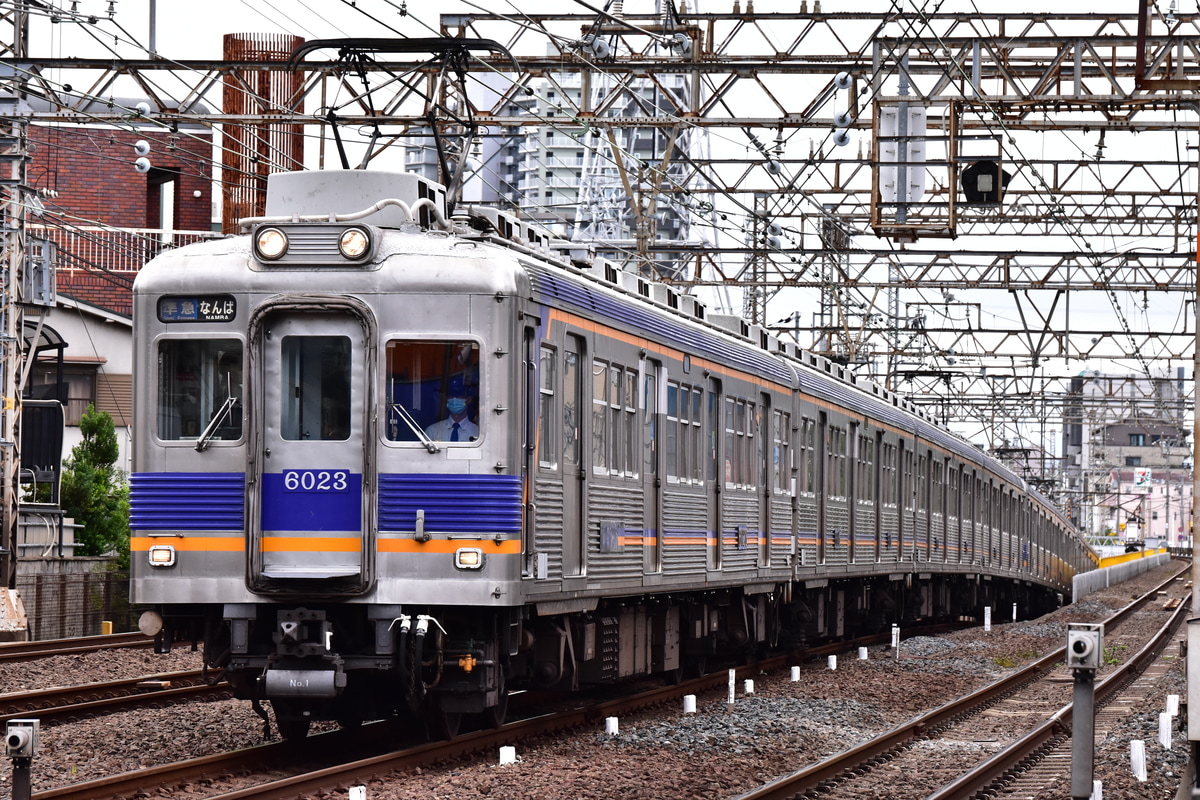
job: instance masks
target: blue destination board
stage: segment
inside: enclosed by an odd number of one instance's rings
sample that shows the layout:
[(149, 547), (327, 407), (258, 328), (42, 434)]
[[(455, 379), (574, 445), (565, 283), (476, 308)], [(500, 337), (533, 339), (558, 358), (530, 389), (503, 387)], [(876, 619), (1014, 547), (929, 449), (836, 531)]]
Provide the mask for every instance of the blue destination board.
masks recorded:
[(166, 296), (159, 299), (157, 310), (158, 319), (163, 322), (230, 322), (236, 317), (236, 301), (233, 295), (216, 295), (184, 296)]

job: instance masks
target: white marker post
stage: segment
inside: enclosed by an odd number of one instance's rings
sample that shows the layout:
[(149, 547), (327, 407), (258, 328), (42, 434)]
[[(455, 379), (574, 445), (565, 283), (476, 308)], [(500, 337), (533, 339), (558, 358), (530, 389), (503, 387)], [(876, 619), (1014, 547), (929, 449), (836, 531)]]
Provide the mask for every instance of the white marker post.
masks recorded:
[(1143, 740), (1131, 740), (1131, 765), (1132, 771), (1136, 779), (1140, 782), (1145, 782), (1147, 779), (1147, 768), (1145, 752), (1145, 745)]
[(727, 711), (732, 711), (735, 703), (736, 689), (736, 669), (728, 669), (728, 684), (727, 707)]

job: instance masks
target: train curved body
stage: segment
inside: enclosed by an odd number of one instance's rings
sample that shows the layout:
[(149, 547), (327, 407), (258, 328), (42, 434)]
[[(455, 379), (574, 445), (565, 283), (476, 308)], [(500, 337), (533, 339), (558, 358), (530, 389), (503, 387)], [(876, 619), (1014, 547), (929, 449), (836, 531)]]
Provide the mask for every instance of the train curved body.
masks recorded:
[(501, 719), (507, 690), (519, 687), (570, 688), (738, 657), (775, 644), (800, 645), (925, 620), (980, 617), (988, 606), (1036, 614), (1061, 603), (1075, 573), (1096, 566), (1096, 557), (1061, 514), (1011, 472), (887, 392), (736, 318), (710, 315), (695, 298), (607, 264), (496, 211), (477, 209), (445, 221), (442, 188), (413, 175), (339, 171), (272, 175), (265, 217), (248, 223), (249, 234), (180, 248), (148, 263), (135, 283), (135, 457), (132, 479), (132, 600), (152, 607), (143, 622), (164, 647), (187, 637), (203, 640), (205, 661), (258, 709), (269, 700), (285, 736), (303, 735), (312, 719), (355, 721), (412, 711), (452, 733), (464, 713)]

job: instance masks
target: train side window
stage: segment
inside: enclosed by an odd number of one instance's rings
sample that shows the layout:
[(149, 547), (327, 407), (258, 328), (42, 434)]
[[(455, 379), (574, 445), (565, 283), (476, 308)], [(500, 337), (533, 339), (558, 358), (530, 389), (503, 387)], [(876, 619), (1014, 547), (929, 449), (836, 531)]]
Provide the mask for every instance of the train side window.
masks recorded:
[(387, 438), (391, 441), (418, 443), (424, 435), (433, 441), (471, 443), (483, 435), (479, 410), (482, 388), (480, 382), (479, 345), (469, 341), (425, 341), (395, 340), (386, 345)]
[(773, 488), (777, 494), (786, 494), (790, 492), (789, 456), (790, 415), (786, 412), (775, 410), (774, 415), (773, 436), (773, 462), (772, 473), (774, 477)]
[(348, 439), (350, 434), (351, 400), (351, 343), (348, 336), (285, 336), (281, 344), (281, 361), (280, 372), (282, 404), (280, 426), (282, 438), (286, 440), (336, 441)]
[(554, 437), (558, 429), (555, 405), (556, 367), (556, 353), (553, 348), (542, 346), (540, 351), (539, 364), (540, 386), (539, 439), (537, 443), (538, 461), (540, 467), (551, 470), (557, 469), (558, 447)]
[(595, 359), (592, 363), (592, 455), (593, 473), (600, 475), (606, 475), (608, 471), (607, 428), (607, 402), (608, 364)]
[(177, 339), (160, 341), (158, 356), (158, 436), (164, 440), (195, 440), (219, 414), (221, 418), (210, 435), (210, 441), (232, 441), (242, 438), (243, 402), (243, 344), (238, 339)]

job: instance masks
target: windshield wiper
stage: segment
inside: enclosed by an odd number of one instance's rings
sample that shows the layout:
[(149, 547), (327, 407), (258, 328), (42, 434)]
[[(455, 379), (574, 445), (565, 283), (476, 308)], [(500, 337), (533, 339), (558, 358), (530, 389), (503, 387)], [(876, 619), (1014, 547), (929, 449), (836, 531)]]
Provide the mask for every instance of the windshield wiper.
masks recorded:
[(405, 407), (399, 403), (392, 403), (391, 408), (403, 420), (422, 443), (429, 453), (438, 453), (440, 449), (418, 424)]
[(202, 452), (206, 450), (210, 439), (219, 425), (222, 423), (238, 400), (235, 396), (231, 395), (225, 401), (197, 440), (195, 447), (196, 452)]

